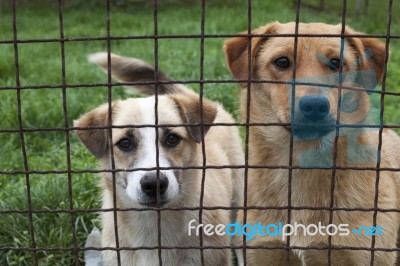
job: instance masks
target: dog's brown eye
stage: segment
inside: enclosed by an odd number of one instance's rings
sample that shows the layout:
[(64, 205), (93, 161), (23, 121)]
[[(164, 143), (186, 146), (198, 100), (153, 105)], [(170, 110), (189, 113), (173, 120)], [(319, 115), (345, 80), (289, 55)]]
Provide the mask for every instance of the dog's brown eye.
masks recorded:
[(334, 58), (335, 59), (331, 59), (329, 65), (329, 67), (333, 70), (338, 71), (340, 69), (340, 65), (341, 63), (340, 59)]
[(181, 138), (177, 135), (173, 133), (169, 133), (166, 137), (166, 145), (169, 147), (174, 147), (178, 145), (181, 140)]
[(290, 66), (290, 60), (286, 57), (281, 57), (277, 59), (272, 63), (279, 68), (284, 69), (289, 68)]
[(123, 151), (131, 151), (133, 146), (131, 140), (128, 139), (128, 138), (124, 138), (120, 140), (117, 144), (118, 148), (122, 150)]

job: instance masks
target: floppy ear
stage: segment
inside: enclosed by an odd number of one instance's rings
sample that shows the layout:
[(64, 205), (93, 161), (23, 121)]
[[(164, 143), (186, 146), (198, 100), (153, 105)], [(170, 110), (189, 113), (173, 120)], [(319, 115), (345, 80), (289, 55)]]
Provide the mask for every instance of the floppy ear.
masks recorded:
[[(103, 157), (108, 148), (109, 144), (108, 136), (108, 129), (87, 129), (83, 130), (75, 130), (75, 133), (79, 140), (87, 147), (90, 152), (98, 158)], [(84, 128), (91, 127), (100, 127), (108, 125), (108, 103), (100, 106), (83, 115), (78, 119), (74, 121), (74, 127)], [(112, 102), (112, 110), (115, 111), (116, 102)]]
[[(124, 86), (136, 93), (150, 95), (155, 94), (155, 85), (150, 83), (155, 81), (155, 76), (156, 70), (152, 65), (140, 59), (120, 56), (112, 53), (110, 55), (111, 64), (110, 62), (110, 70), (113, 78), (123, 82), (145, 82), (140, 85)], [(99, 52), (88, 56), (89, 62), (96, 64), (102, 68), (107, 74), (108, 68), (108, 54), (105, 52)], [(177, 93), (183, 93), (188, 90), (183, 86), (179, 86), (176, 84), (158, 84), (157, 86), (159, 95)], [(167, 82), (173, 80), (160, 71), (157, 71), (157, 80), (162, 82), (163, 81)], [(150, 84), (145, 84), (147, 82)]]
[[(375, 38), (361, 38), (353, 37), (348, 39), (349, 44), (355, 49), (358, 55), (359, 65), (361, 69), (373, 69), (376, 74), (377, 83), (382, 82), (385, 65), (385, 44), (379, 40)], [(359, 32), (358, 32), (347, 26), (346, 30), (346, 34), (364, 34)]]
[[(249, 70), (248, 68), (249, 56), (250, 56), (252, 71), (254, 74), (254, 66), (257, 52), (262, 43), (268, 38), (266, 37), (251, 37), (251, 54), (249, 55), (248, 53), (250, 42), (248, 37), (234, 37), (229, 39), (224, 42), (224, 48), (226, 60), (229, 69), (234, 78), (238, 80), (244, 80), (248, 79), (248, 74)], [(261, 27), (254, 30), (250, 33), (255, 35), (262, 34), (271, 34), (276, 32), (279, 24), (280, 23), (274, 22)], [(240, 83), (241, 87), (246, 87), (247, 83)], [(247, 34), (248, 31), (240, 33), (243, 34)]]
[[(188, 124), (200, 124), (201, 122), (200, 102), (198, 96), (178, 95), (170, 96), (175, 102), (179, 110), (181, 116), (184, 122)], [(202, 111), (203, 115), (203, 124), (209, 124), (213, 123), (216, 117), (217, 113), (217, 108), (216, 104), (208, 100), (203, 99)], [(201, 126), (188, 126), (187, 129), (192, 139), (199, 143), (202, 141), (201, 130)], [(204, 137), (210, 128), (210, 125), (203, 125), (204, 131)]]

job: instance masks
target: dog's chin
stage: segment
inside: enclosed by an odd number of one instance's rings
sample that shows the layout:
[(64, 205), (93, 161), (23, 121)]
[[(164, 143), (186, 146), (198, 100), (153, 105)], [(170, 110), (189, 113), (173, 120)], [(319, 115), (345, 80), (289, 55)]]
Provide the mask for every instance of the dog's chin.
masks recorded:
[[(158, 207), (157, 201), (139, 201), (141, 202), (137, 202), (140, 206), (145, 207)], [(164, 206), (168, 204), (168, 201), (160, 201), (160, 207), (166, 207)]]
[(327, 135), (334, 130), (329, 127), (323, 128), (319, 127), (307, 126), (283, 126), (284, 131), (288, 133), (289, 135), (292, 134), (295, 140), (316, 140), (321, 138)]
[(318, 140), (326, 136), (334, 130), (330, 127), (323, 128), (311, 127), (303, 127), (299, 128), (293, 128), (292, 132), (295, 140), (303, 140), (305, 141)]
[(291, 131), (295, 140), (302, 140), (306, 141), (317, 140), (323, 138), (335, 130), (335, 125), (336, 121), (330, 116), (328, 116), (324, 119), (319, 121), (313, 121), (305, 119), (301, 117), (291, 122)]
[[(156, 198), (145, 198), (147, 199), (143, 199), (136, 201), (137, 204), (144, 207), (158, 207), (157, 200)], [(170, 202), (170, 201), (162, 197), (161, 197), (159, 201), (160, 206), (164, 206)]]
[[(147, 197), (136, 201), (137, 204), (144, 207), (158, 207), (157, 199), (152, 197)], [(160, 207), (165, 207), (169, 205), (175, 201), (175, 198), (169, 198), (162, 196), (161, 196), (159, 200)]]

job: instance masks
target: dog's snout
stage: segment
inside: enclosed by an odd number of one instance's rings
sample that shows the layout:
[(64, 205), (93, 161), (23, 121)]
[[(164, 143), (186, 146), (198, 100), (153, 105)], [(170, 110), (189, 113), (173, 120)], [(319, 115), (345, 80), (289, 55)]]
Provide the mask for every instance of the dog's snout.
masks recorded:
[[(156, 197), (157, 193), (157, 173), (155, 172), (151, 172), (146, 175), (141, 179), (140, 183), (142, 191), (147, 195), (151, 197)], [(167, 177), (162, 173), (159, 173), (160, 194), (161, 195), (163, 195), (166, 191), (168, 187), (169, 182)]]
[(306, 119), (314, 121), (322, 120), (324, 118), (328, 115), (330, 109), (330, 105), (329, 101), (326, 96), (318, 95), (308, 95), (300, 98), (299, 103), (299, 108), (301, 112), (305, 117)]

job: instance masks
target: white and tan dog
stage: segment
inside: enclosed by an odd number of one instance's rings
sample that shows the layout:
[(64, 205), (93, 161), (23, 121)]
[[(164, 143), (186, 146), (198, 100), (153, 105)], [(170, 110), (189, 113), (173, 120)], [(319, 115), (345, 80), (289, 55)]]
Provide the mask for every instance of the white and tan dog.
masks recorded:
[[(298, 33), (310, 36), (299, 36), (296, 51), (293, 37), (268, 36), (268, 34), (295, 34), (295, 24), (274, 22), (256, 29), (252, 33), (260, 36), (253, 37), (250, 42), (248, 37), (237, 37), (227, 40), (224, 47), (229, 70), (236, 79), (243, 81), (241, 99), (243, 119), (250, 115), (250, 123), (266, 123), (272, 126), (254, 126), (250, 127), (249, 160), (250, 165), (265, 165), (265, 168), (249, 169), (248, 186), (248, 206), (271, 207), (266, 210), (247, 210), (247, 223), (255, 224), (259, 222), (266, 224), (288, 223), (288, 209), (292, 207), (289, 221), (307, 226), (321, 224), (321, 226), (348, 224), (349, 232), (359, 232), (360, 228), (371, 228), (376, 217), (376, 225), (384, 229), (383, 234), (375, 237), (374, 265), (395, 265), (397, 253), (381, 249), (395, 249), (400, 221), (400, 213), (391, 210), (400, 208), (400, 174), (395, 171), (380, 171), (377, 181), (378, 150), (381, 150), (380, 168), (400, 168), (399, 154), (400, 138), (392, 130), (384, 129), (380, 144), (378, 130), (367, 129), (366, 124), (380, 124), (370, 120), (372, 100), (366, 89), (372, 90), (383, 79), (386, 59), (385, 44), (374, 38), (361, 38), (349, 36), (342, 41), (337, 37), (317, 37), (322, 34), (341, 34), (342, 25), (329, 25), (322, 23), (299, 23)], [(343, 235), (336, 234), (331, 237), (331, 265), (371, 265), (372, 236), (364, 231), (360, 236), (354, 233)], [(329, 237), (328, 233), (304, 235), (304, 230), (300, 228), (297, 234), (290, 237), (290, 246), (296, 246), (289, 253), (290, 265), (328, 265), (328, 253)], [(247, 265), (287, 265), (286, 238), (258, 235), (246, 243), (250, 246), (267, 246), (273, 249), (247, 249)], [(248, 95), (249, 61), (251, 65), (251, 79), (271, 81), (270, 83), (255, 82), (251, 84), (250, 99)], [(349, 35), (360, 34), (347, 26), (344, 34)], [(341, 125), (335, 149), (336, 121)], [(289, 82), (293, 81), (294, 66), (298, 84), (294, 87)], [(345, 89), (339, 90), (340, 83), (356, 90)], [(238, 222), (243, 222), (243, 212), (239, 212)], [(290, 149), (291, 135), (294, 140), (292, 154)], [(386, 211), (377, 211), (375, 218), (373, 209), (377, 207)], [(250, 111), (247, 115), (247, 100), (250, 100)], [(237, 246), (242, 244), (242, 238), (238, 238)], [(293, 170), (288, 170), (292, 158)], [(290, 202), (287, 198), (291, 187)], [(342, 103), (338, 112), (339, 98)], [(321, 83), (330, 85), (324, 87)]]
[[(157, 179), (156, 136), (155, 126), (135, 128), (134, 126), (155, 125), (155, 97), (137, 98), (116, 101), (112, 102), (112, 126), (128, 126), (128, 128), (112, 128), (112, 140), (115, 168), (134, 171), (120, 171), (116, 173), (116, 204), (118, 208), (145, 208), (157, 206), (157, 184), (159, 184), (159, 198), (161, 207), (176, 208), (182, 207), (191, 208), (199, 207), (201, 193), (203, 157), (202, 150), (202, 131), (200, 126), (181, 126), (185, 124), (199, 124), (201, 117), (199, 96), (184, 86), (177, 84), (159, 85), (158, 108), (158, 124), (167, 126), (158, 128), (158, 159), (160, 168), (170, 168), (177, 167), (177, 169), (161, 169)], [(119, 246), (129, 248), (156, 247), (150, 250), (120, 251), (122, 265), (158, 265), (158, 249), (157, 211), (147, 210), (145, 211), (118, 211), (117, 215), (119, 242)], [(243, 154), (238, 129), (232, 126), (210, 126), (211, 123), (234, 123), (233, 119), (219, 104), (203, 99), (203, 113), (206, 166), (243, 165)], [(238, 202), (242, 190), (240, 169), (221, 168), (223, 169), (206, 169), (205, 176), (203, 207), (221, 206), (230, 207), (233, 201)], [(161, 245), (168, 247), (199, 247), (199, 237), (193, 234), (188, 235), (188, 223), (193, 219), (199, 222), (199, 210), (161, 210)], [(111, 70), (114, 77), (125, 82), (145, 81), (154, 81), (154, 68), (141, 60), (111, 55)], [(77, 137), (99, 160), (103, 169), (111, 169), (109, 138), (108, 129), (93, 129), (89, 130), (76, 130)], [(163, 249), (161, 253), (163, 265), (201, 265), (200, 249)], [(108, 122), (108, 103), (90, 111), (75, 121), (74, 126), (79, 128), (105, 126)], [(115, 247), (114, 220), (114, 212), (103, 212), (102, 217), (102, 247)], [(205, 265), (231, 265), (231, 251), (227, 249), (204, 249)], [(231, 212), (226, 209), (203, 210), (203, 224), (229, 224), (231, 219)], [(113, 189), (111, 173), (102, 173), (103, 209), (113, 208)], [(230, 246), (229, 236), (208, 236), (203, 234), (203, 246)], [(107, 70), (107, 53), (92, 54), (89, 59)], [(117, 261), (117, 251), (107, 250), (102, 253), (104, 262), (108, 265), (115, 265)], [(141, 93), (154, 94), (154, 85), (137, 86)], [(169, 80), (162, 72), (158, 73), (159, 80)], [(182, 169), (182, 167), (193, 167), (198, 169)], [(150, 167), (154, 170), (144, 170)]]

